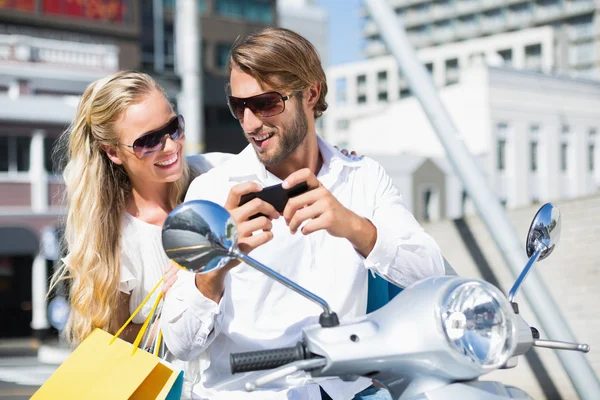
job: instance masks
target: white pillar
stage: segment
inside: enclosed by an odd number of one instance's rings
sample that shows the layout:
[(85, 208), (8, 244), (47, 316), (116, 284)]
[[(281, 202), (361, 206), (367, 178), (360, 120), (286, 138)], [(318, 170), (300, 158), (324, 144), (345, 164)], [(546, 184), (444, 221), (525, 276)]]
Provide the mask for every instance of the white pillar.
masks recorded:
[(204, 151), (204, 126), (203, 81), (203, 61), (201, 51), (201, 39), (200, 18), (196, 0), (176, 0), (176, 67), (181, 80), (181, 91), (177, 101), (179, 108), (186, 119), (186, 153), (191, 155), (200, 153)]
[(47, 317), (47, 305), (46, 296), (48, 288), (47, 283), (47, 262), (44, 255), (41, 251), (35, 258), (33, 262), (32, 275), (32, 315), (31, 328), (34, 330), (41, 330), (48, 329), (49, 325)]
[(40, 213), (46, 212), (48, 209), (48, 175), (45, 169), (44, 145), (45, 131), (43, 130), (34, 130), (32, 137), (30, 151), (30, 165), (29, 172), (31, 187), (31, 205), (33, 212)]

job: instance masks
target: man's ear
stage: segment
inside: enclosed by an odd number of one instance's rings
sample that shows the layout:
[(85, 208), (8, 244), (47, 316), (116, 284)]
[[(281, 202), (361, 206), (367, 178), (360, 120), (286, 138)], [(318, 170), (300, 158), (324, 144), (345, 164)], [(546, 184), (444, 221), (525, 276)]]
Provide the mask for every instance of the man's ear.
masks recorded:
[(111, 161), (118, 165), (122, 165), (122, 161), (119, 156), (116, 147), (108, 145), (101, 145), (102, 148), (107, 155)]
[(307, 103), (308, 102), (309, 109), (314, 109), (319, 99), (321, 90), (321, 85), (320, 83), (316, 83), (308, 87)]

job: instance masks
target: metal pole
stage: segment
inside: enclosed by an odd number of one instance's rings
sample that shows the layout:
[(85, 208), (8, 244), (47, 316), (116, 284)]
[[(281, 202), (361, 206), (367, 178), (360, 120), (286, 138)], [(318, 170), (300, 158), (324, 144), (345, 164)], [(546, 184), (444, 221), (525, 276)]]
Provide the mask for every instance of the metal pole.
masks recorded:
[(164, 15), (163, 0), (153, 0), (153, 18), (154, 24), (153, 28), (154, 56), (154, 70), (161, 73), (164, 72), (165, 61), (164, 40)]
[[(420, 102), (440, 140), (457, 174), (470, 195), (477, 210), (515, 278), (516, 278), (527, 261), (524, 249), (519, 241), (515, 231), (497, 197), (465, 145), (455, 125), (440, 99), (433, 82), (423, 65), (419, 62), (400, 21), (393, 10), (385, 0), (365, 0), (365, 3), (383, 38), (407, 80), (410, 88)], [(553, 298), (534, 268), (522, 290), (531, 305), (544, 330), (552, 339), (575, 342), (573, 335)], [(580, 353), (558, 350), (557, 354), (576, 391), (581, 399), (600, 399), (600, 383), (586, 357)]]
[(201, 153), (204, 149), (204, 114), (202, 81), (203, 77), (203, 72), (201, 56), (201, 40), (200, 17), (197, 5), (197, 0), (177, 0), (176, 17), (176, 45), (177, 71), (181, 78), (181, 90), (178, 100), (178, 107), (185, 118), (186, 124), (186, 154), (191, 155)]

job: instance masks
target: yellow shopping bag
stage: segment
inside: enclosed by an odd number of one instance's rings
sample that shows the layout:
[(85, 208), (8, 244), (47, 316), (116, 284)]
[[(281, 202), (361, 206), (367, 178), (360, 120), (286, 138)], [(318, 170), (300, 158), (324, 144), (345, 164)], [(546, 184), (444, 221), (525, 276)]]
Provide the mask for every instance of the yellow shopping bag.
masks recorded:
[[(162, 297), (161, 293), (157, 298), (151, 312), (142, 327), (133, 345), (117, 337), (138, 312), (162, 282), (162, 279), (155, 287), (119, 331), (114, 336), (97, 328), (82, 342), (33, 396), (32, 400), (63, 399), (91, 400), (148, 399), (175, 400), (180, 398), (183, 382), (183, 372), (176, 369), (158, 356), (159, 343), (156, 345), (154, 355), (144, 350), (136, 351)], [(159, 332), (157, 342), (162, 337)]]

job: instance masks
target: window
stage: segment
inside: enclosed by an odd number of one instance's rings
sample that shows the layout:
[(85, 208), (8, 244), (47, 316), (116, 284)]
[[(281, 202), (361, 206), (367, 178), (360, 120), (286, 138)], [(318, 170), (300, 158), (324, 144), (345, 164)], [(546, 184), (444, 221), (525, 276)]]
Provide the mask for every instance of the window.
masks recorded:
[(10, 155), (10, 147), (9, 140), (12, 138), (8, 137), (0, 136), (0, 172), (8, 172), (10, 168), (9, 153)]
[(269, 24), (273, 22), (273, 11), (272, 2), (264, 0), (245, 0), (244, 5), (244, 9), (247, 19), (254, 22), (258, 22), (266, 24)]
[(225, 71), (227, 67), (229, 60), (231, 45), (227, 44), (216, 44), (216, 51), (215, 55), (216, 57), (215, 64), (216, 68), (221, 69), (219, 70)]
[(365, 85), (366, 83), (366, 75), (362, 74), (364, 75), (358, 75), (357, 78), (357, 85), (360, 86)]
[(411, 96), (411, 94), (410, 89), (404, 88), (406, 89), (401, 89), (399, 93), (399, 97), (402, 98), (406, 98)]
[(537, 70), (541, 69), (541, 53), (542, 51), (541, 44), (536, 44), (532, 45), (525, 46), (525, 68)]
[(497, 144), (497, 168), (500, 172), (505, 170), (505, 161), (506, 143), (506, 139), (498, 139)]
[(378, 101), (382, 102), (386, 102), (388, 99), (388, 92), (386, 91), (384, 92), (379, 92), (378, 95)]
[(537, 171), (537, 156), (538, 142), (536, 141), (531, 141), (530, 144), (530, 160), (531, 164), (530, 165), (530, 169), (533, 173)]
[(378, 82), (386, 82), (387, 80), (387, 71), (379, 71), (377, 75), (377, 78)]
[(591, 42), (579, 43), (570, 45), (569, 50), (569, 63), (573, 65), (574, 64), (583, 64), (590, 63), (594, 62), (596, 55), (596, 42)]
[(366, 103), (366, 95), (362, 94), (364, 95), (359, 95), (357, 98), (357, 102), (358, 104), (362, 104)]
[(570, 127), (567, 125), (562, 125), (561, 130), (562, 134), (567, 135), (570, 133)]
[(561, 171), (567, 171), (568, 161), (568, 157), (567, 159), (568, 153), (568, 144), (566, 143), (561, 143), (560, 159), (561, 161)]
[(595, 145), (592, 143), (588, 145), (588, 167), (590, 172), (593, 172), (595, 169), (595, 161), (594, 157), (595, 149)]
[(215, 10), (218, 15), (242, 19), (243, 17), (243, 0), (221, 0), (216, 2), (215, 3)]
[(272, 2), (263, 0), (219, 0), (214, 2), (216, 14), (237, 19), (245, 19), (250, 21), (268, 24), (272, 23), (274, 11), (272, 6)]
[(512, 66), (512, 49), (504, 49), (506, 50), (502, 50), (498, 51), (498, 53), (502, 59), (505, 66)]
[(593, 37), (594, 33), (593, 14), (583, 16), (572, 19), (570, 24), (569, 31), (569, 36), (571, 40), (583, 39)]
[(433, 63), (426, 63), (425, 66), (431, 76), (433, 73)]
[(57, 138), (45, 137), (44, 140), (44, 156), (45, 170), (49, 173), (56, 173), (60, 172), (59, 170), (59, 166), (54, 164), (53, 159), (53, 153), (58, 140)]
[(0, 172), (25, 172), (29, 171), (30, 161), (30, 155), (31, 137), (23, 136), (14, 137), (12, 136), (0, 136)]
[(450, 59), (445, 61), (446, 73), (446, 84), (450, 84), (458, 82), (458, 74), (459, 76), (458, 67), (459, 69), (458, 59)]

